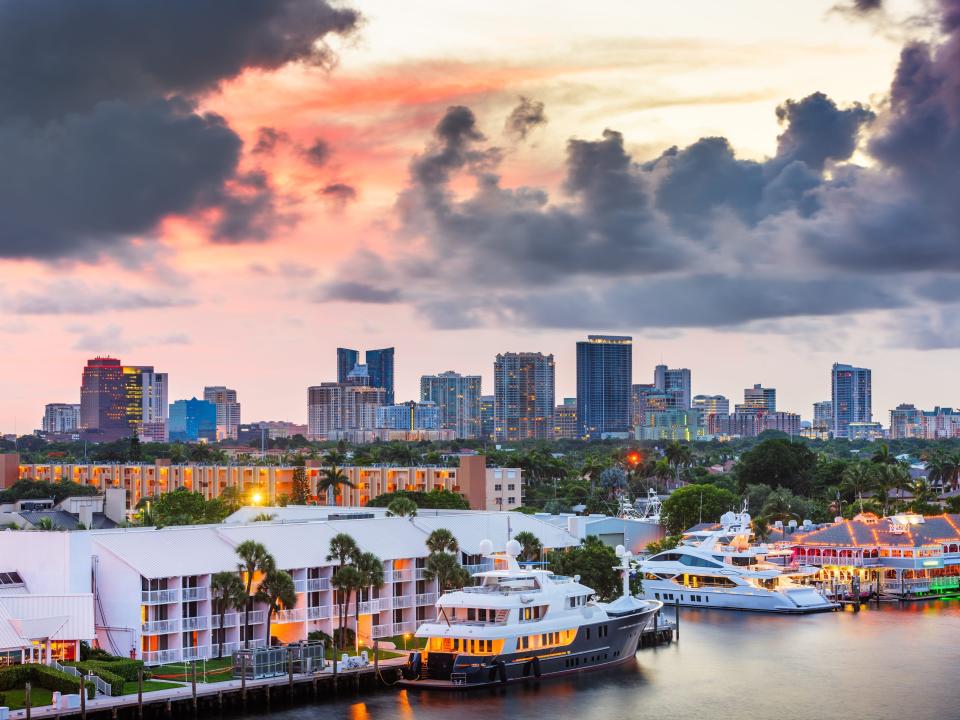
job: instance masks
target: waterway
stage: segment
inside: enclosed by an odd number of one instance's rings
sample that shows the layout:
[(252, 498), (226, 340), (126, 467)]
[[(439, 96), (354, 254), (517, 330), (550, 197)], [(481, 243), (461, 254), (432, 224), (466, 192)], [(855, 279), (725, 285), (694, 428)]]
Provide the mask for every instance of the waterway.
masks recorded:
[(282, 710), (272, 714), (272, 720), (393, 720), (530, 720), (611, 720), (647, 718), (662, 720), (782, 718), (792, 720), (843, 718), (915, 720), (960, 718), (960, 599), (898, 605), (796, 617), (691, 609), (681, 609), (679, 643), (638, 652), (634, 661), (616, 670), (542, 681), (535, 685), (453, 694), (393, 691)]

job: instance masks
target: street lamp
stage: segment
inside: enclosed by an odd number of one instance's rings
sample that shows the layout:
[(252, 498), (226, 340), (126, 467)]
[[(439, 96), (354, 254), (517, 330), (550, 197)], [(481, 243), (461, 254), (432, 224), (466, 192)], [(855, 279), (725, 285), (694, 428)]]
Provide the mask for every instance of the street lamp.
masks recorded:
[(407, 642), (410, 636), (409, 634), (404, 634), (404, 649), (406, 652), (407, 648)]

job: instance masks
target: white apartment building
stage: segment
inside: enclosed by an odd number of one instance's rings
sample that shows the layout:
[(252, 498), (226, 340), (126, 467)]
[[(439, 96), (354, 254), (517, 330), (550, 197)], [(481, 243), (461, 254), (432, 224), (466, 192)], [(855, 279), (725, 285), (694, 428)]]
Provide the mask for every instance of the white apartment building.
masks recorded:
[[(98, 645), (114, 654), (141, 658), (149, 665), (215, 657), (222, 638), (225, 654), (241, 647), (245, 639), (244, 611), (231, 610), (226, 613), (222, 628), (210, 588), (212, 575), (221, 571), (237, 572), (236, 546), (247, 539), (262, 543), (275, 558), (278, 567), (292, 574), (297, 592), (297, 604), (273, 616), (270, 634), (282, 643), (303, 640), (315, 629), (332, 635), (338, 614), (331, 583), (336, 568), (327, 558), (331, 539), (340, 532), (351, 535), (362, 551), (375, 553), (385, 565), (384, 585), (361, 594), (359, 622), (354, 620), (354, 604), (350, 602), (348, 623), (364, 641), (414, 632), (420, 620), (433, 617), (438, 587), (425, 577), (426, 539), (433, 529), (447, 528), (459, 539), (461, 563), (474, 573), (486, 567), (479, 548), (483, 538), (493, 540), (495, 550), (504, 550), (507, 540), (523, 530), (533, 532), (547, 549), (577, 546), (580, 541), (566, 530), (521, 513), (485, 512), (438, 513), (411, 518), (383, 518), (326, 519), (351, 512), (367, 514), (363, 509), (300, 508), (300, 521), (277, 508), (277, 519), (271, 522), (229, 523), (206, 526), (39, 533), (0, 532), (0, 555), (22, 579), (28, 593), (90, 593)], [(266, 607), (255, 603), (250, 612), (250, 645), (266, 645)]]

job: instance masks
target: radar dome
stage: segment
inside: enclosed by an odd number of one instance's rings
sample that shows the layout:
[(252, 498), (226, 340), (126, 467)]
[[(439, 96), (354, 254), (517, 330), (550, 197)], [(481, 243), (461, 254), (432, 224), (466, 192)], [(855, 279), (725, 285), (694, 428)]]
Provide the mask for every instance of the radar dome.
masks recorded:
[(480, 554), (484, 556), (492, 554), (493, 550), (493, 544), (491, 540), (487, 539), (483, 539), (479, 544), (479, 550)]
[(622, 545), (617, 545), (615, 549), (616, 556), (622, 558), (625, 554), (626, 551), (624, 546)]
[(522, 546), (516, 539), (512, 539), (506, 543), (506, 553), (511, 556), (516, 557), (520, 554), (522, 550)]

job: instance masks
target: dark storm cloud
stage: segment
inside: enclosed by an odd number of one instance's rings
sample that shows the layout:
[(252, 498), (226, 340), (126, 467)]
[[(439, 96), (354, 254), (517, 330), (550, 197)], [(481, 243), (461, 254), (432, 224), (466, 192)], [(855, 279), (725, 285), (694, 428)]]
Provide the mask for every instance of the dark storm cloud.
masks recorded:
[(328, 143), (321, 138), (317, 138), (311, 145), (303, 150), (303, 154), (307, 161), (316, 166), (323, 166), (328, 161), (331, 154), (331, 149)]
[[(358, 20), (354, 11), (334, 9), (324, 0), (249, 0), (238, 4), (224, 0), (91, 0), (79, 4), (70, 0), (7, 0), (0, 4), (0, 227), (0, 257), (76, 257), (91, 260), (107, 249), (119, 249), (132, 236), (149, 235), (163, 217), (212, 209), (220, 219), (212, 230), (214, 241), (262, 240), (269, 235), (279, 201), (269, 184), (238, 173), (242, 142), (222, 117), (196, 111), (196, 97), (249, 68), (271, 70), (290, 62), (329, 64), (331, 57), (319, 42), (328, 33), (350, 32)], [(281, 137), (261, 133), (256, 150), (264, 150)]]
[(547, 123), (548, 119), (545, 113), (544, 102), (532, 100), (526, 97), (521, 97), (519, 103), (511, 112), (506, 120), (504, 129), (507, 135), (518, 140), (524, 140), (532, 130)]
[(20, 315), (88, 315), (108, 312), (153, 309), (165, 309), (193, 305), (193, 300), (171, 297), (170, 293), (157, 293), (121, 287), (98, 288), (75, 282), (56, 282), (37, 291), (22, 292), (0, 302), (0, 307), (10, 313)]
[(777, 160), (784, 165), (794, 161), (804, 162), (809, 168), (821, 171), (828, 160), (837, 161), (848, 160), (855, 151), (862, 127), (874, 119), (876, 114), (858, 103), (846, 109), (839, 109), (835, 102), (822, 93), (817, 92), (799, 101), (789, 100), (777, 109), (777, 118), (786, 125), (786, 129), (778, 138)]
[(289, 138), (288, 134), (275, 128), (269, 127), (262, 127), (258, 129), (257, 141), (251, 152), (255, 154), (272, 154), (279, 144), (288, 142)]
[(314, 295), (314, 300), (318, 302), (329, 301), (338, 301), (358, 303), (379, 304), (392, 303), (398, 301), (401, 296), (399, 290), (392, 288), (375, 286), (364, 282), (348, 281), (340, 281), (321, 286)]
[(327, 200), (337, 209), (342, 209), (349, 203), (354, 201), (357, 197), (357, 190), (352, 186), (345, 183), (333, 183), (326, 186), (319, 191), (320, 196)]

